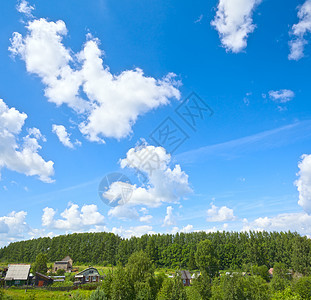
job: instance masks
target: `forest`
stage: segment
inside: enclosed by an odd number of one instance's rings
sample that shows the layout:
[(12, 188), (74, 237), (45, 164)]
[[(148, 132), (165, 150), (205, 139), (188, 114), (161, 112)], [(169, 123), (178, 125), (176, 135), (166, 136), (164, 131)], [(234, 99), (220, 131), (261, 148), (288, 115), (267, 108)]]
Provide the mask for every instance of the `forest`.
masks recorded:
[(142, 251), (147, 253), (156, 268), (163, 267), (177, 269), (185, 269), (194, 270), (198, 268), (195, 259), (195, 255), (199, 243), (204, 240), (209, 240), (215, 252), (220, 270), (235, 269), (241, 269), (244, 265), (251, 264), (260, 266), (264, 265), (271, 269), (276, 262), (282, 263), (287, 267), (303, 274), (309, 273), (311, 262), (311, 240), (296, 233), (288, 232), (267, 232), (251, 231), (249, 232), (216, 232), (210, 233), (202, 232), (167, 234), (145, 235), (128, 239), (124, 239), (112, 233), (77, 233), (52, 237), (47, 237), (12, 243), (0, 249), (0, 261), (7, 262), (34, 262), (38, 254), (43, 253), (47, 255), (47, 259), (51, 262), (59, 260), (68, 255), (72, 258), (75, 264), (94, 264), (106, 266), (114, 266), (120, 263), (124, 266), (133, 252)]
[[(288, 232), (251, 232), (217, 232), (211, 233), (201, 232), (169, 234), (144, 235), (139, 238), (135, 237), (124, 239), (112, 233), (84, 233), (42, 238), (12, 243), (0, 250), (0, 262), (28, 262), (35, 266), (39, 267), (38, 258), (44, 257), (44, 273), (47, 269), (47, 262), (52, 262), (60, 259), (67, 255), (72, 257), (75, 265), (84, 264), (95, 264), (105, 266), (115, 266), (105, 276), (100, 287), (86, 298), (78, 293), (72, 295), (74, 299), (139, 300), (167, 300), (244, 299), (269, 299), (273, 300), (282, 299), (311, 299), (311, 240), (296, 233)], [(191, 270), (194, 275), (191, 286), (185, 287), (179, 270)], [(174, 278), (167, 278), (166, 268), (175, 269)], [(273, 276), (267, 271), (273, 267)]]

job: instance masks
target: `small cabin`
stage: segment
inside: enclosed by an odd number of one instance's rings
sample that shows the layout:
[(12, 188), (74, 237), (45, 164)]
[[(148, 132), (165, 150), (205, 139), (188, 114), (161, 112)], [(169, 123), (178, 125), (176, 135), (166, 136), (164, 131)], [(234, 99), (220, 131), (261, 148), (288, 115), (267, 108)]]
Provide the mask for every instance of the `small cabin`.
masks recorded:
[(180, 270), (181, 277), (183, 281), (183, 285), (186, 286), (190, 286), (191, 282), (191, 276), (190, 272), (186, 270), (182, 270), (181, 272)]
[(27, 285), (31, 282), (29, 282), (30, 278), (29, 278), (31, 266), (26, 264), (10, 264), (4, 280), (6, 286), (22, 286)]
[(92, 267), (90, 267), (76, 274), (75, 277), (76, 282), (82, 284), (86, 283), (99, 282), (100, 277), (99, 273), (97, 269)]
[(53, 279), (49, 276), (47, 276), (38, 272), (36, 272), (35, 279), (35, 286), (41, 287), (43, 286), (47, 286), (51, 284), (53, 284)]

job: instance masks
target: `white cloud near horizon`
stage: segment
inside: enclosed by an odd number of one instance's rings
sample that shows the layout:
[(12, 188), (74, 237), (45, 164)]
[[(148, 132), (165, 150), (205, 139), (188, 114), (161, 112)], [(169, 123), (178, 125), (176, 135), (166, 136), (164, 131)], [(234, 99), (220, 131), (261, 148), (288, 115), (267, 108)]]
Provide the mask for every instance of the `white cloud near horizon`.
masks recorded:
[(299, 171), (297, 174), (298, 178), (295, 182), (295, 184), (299, 193), (299, 199), (298, 203), (304, 210), (306, 212), (311, 215), (311, 155), (307, 155), (305, 154), (301, 156), (301, 160), (298, 164)]
[(18, 143), (18, 141), (26, 120), (28, 116), (24, 113), (19, 112), (15, 107), (9, 108), (7, 104), (0, 98), (0, 168), (6, 168), (10, 170), (30, 176), (38, 176), (41, 181), (49, 183), (53, 181), (51, 178), (54, 173), (53, 161), (46, 161), (40, 156), (38, 152), (42, 148), (39, 144), (39, 140), (46, 141), (38, 128), (28, 128), (28, 135), (22, 137), (22, 143)]
[(173, 208), (172, 206), (168, 206), (166, 209), (166, 215), (163, 222), (163, 226), (170, 226), (175, 225), (176, 221), (175, 222), (175, 218), (173, 214)]
[(129, 136), (132, 132), (132, 128), (139, 117), (150, 111), (169, 104), (171, 98), (180, 99), (180, 93), (177, 88), (180, 83), (174, 80), (176, 74), (170, 73), (160, 79), (146, 76), (142, 69), (126, 70), (117, 75), (112, 74), (108, 66), (104, 65), (103, 54), (99, 47), (100, 41), (89, 34), (85, 43), (79, 53), (75, 53), (63, 44), (63, 39), (68, 33), (66, 25), (62, 20), (54, 22), (42, 18), (29, 21), (26, 27), (27, 33), (23, 36), (17, 32), (13, 33), (9, 49), (13, 56), (18, 56), (25, 62), (27, 71), (38, 76), (45, 86), (45, 95), (49, 101), (56, 104), (56, 106), (66, 105), (75, 111), (80, 119), (79, 128), (82, 134), (90, 141), (104, 143), (106, 138), (112, 138), (121, 139)]
[(284, 231), (296, 231), (300, 234), (310, 236), (311, 230), (311, 216), (306, 213), (300, 212), (302, 213), (286, 213), (280, 214), (276, 216), (270, 217), (262, 217), (258, 218), (251, 222), (250, 222), (245, 218), (243, 227), (241, 231), (247, 231), (251, 230), (260, 231), (279, 231), (277, 232)]
[(97, 205), (93, 204), (89, 205), (82, 205), (81, 210), (77, 204), (69, 203), (69, 206), (64, 211), (60, 213), (61, 218), (55, 220), (56, 211), (52, 208), (47, 207), (43, 209), (42, 222), (42, 226), (47, 228), (60, 230), (71, 231), (83, 231), (91, 228), (91, 226), (95, 226), (104, 225), (104, 217), (98, 210)]
[(293, 25), (290, 34), (292, 38), (289, 42), (290, 52), (288, 56), (288, 60), (298, 60), (304, 57), (304, 48), (308, 43), (305, 37), (307, 33), (311, 33), (311, 0), (307, 0), (299, 7), (297, 15), (299, 19), (298, 23)]
[(226, 50), (235, 53), (241, 52), (245, 49), (247, 45), (247, 41), (249, 34), (253, 32), (256, 26), (253, 23), (252, 17), (255, 9), (263, 0), (219, 0), (215, 17), (211, 24), (217, 30), (223, 46)]
[(212, 204), (210, 209), (207, 210), (207, 221), (210, 222), (221, 222), (232, 221), (236, 219), (236, 218), (234, 215), (233, 209), (231, 209), (226, 206), (218, 207), (213, 204)]

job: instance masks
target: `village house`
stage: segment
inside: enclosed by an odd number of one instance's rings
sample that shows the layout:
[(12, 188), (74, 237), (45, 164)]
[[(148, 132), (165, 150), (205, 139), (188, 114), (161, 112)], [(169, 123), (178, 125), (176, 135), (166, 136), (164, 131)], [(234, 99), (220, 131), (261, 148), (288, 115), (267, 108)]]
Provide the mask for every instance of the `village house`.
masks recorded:
[(46, 286), (52, 284), (53, 284), (53, 279), (50, 277), (45, 275), (38, 272), (36, 272), (35, 279), (35, 286), (42, 287), (42, 286)]
[(13, 264), (9, 265), (8, 270), (5, 277), (5, 285), (8, 286), (21, 286), (28, 285), (30, 282), (30, 270), (31, 266), (26, 264)]
[(66, 257), (61, 260), (62, 261), (57, 261), (54, 263), (53, 272), (55, 273), (60, 269), (65, 270), (65, 272), (71, 272), (72, 270), (73, 261), (70, 256), (66, 256)]
[(191, 276), (190, 272), (186, 270), (182, 270), (181, 272), (180, 270), (181, 277), (183, 281), (183, 285), (186, 286), (190, 286), (191, 282)]
[(86, 283), (99, 282), (100, 277), (99, 273), (97, 269), (92, 267), (90, 267), (82, 271), (75, 275), (76, 284), (77, 283), (83, 284)]

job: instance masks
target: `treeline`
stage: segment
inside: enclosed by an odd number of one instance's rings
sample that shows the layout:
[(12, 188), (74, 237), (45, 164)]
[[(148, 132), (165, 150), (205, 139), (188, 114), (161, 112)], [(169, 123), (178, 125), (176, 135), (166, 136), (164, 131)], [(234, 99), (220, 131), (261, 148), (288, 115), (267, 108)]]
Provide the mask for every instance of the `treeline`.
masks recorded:
[(54, 261), (59, 260), (69, 254), (75, 263), (92, 264), (115, 265), (119, 262), (124, 266), (127, 262), (132, 253), (139, 251), (144, 251), (156, 267), (197, 269), (195, 255), (199, 242), (203, 240), (210, 240), (218, 260), (220, 269), (240, 269), (247, 264), (252, 264), (260, 266), (264, 265), (270, 268), (277, 262), (282, 263), (288, 268), (292, 268), (301, 273), (307, 273), (311, 266), (311, 240), (296, 233), (288, 232), (220, 232), (211, 233), (201, 232), (169, 234), (145, 235), (139, 238), (135, 237), (124, 239), (115, 234), (102, 232), (103, 233), (81, 233), (59, 236), (51, 238), (47, 237), (12, 243), (5, 247), (0, 249), (0, 261), (11, 262), (34, 262), (38, 254), (42, 253), (47, 255), (48, 261)]

